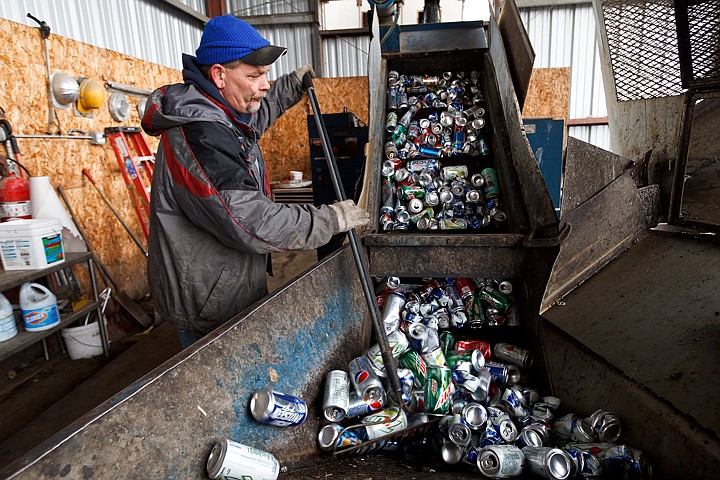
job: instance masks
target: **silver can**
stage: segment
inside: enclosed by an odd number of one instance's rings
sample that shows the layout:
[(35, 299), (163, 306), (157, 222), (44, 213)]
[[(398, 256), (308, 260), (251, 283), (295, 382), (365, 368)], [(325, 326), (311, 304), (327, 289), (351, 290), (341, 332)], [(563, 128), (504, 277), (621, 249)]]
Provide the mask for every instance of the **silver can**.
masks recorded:
[(423, 201), (417, 198), (414, 198), (409, 200), (408, 207), (407, 207), (409, 212), (413, 214), (417, 214), (419, 213), (423, 210), (424, 206), (424, 205)]
[(472, 439), (472, 433), (468, 425), (464, 424), (461, 414), (446, 415), (441, 421), (440, 429), (445, 433), (446, 438), (456, 445), (463, 447), (467, 447)]
[(419, 353), (423, 353), (427, 349), (428, 343), (428, 330), (426, 326), (418, 321), (409, 325), (406, 333), (408, 337), (411, 348)]
[(495, 345), (493, 351), (495, 358), (508, 363), (524, 368), (531, 367), (533, 360), (532, 355), (530, 351), (510, 344), (501, 342)]
[[(388, 342), (392, 352), (392, 356), (396, 358), (408, 351), (410, 349), (409, 342), (405, 334), (397, 328), (387, 336)], [(379, 344), (375, 344), (366, 351), (365, 355), (377, 370), (384, 372), (385, 368)]]
[(251, 478), (261, 480), (277, 480), (280, 469), (280, 465), (277, 459), (270, 453), (226, 439), (216, 443), (209, 455), (206, 466), (208, 475), (211, 479), (223, 478)]
[(400, 323), (400, 317), (402, 309), (405, 304), (405, 296), (401, 293), (394, 291), (387, 294), (383, 308), (382, 318), (385, 329), (385, 333), (388, 334), (397, 329)]
[(349, 362), (349, 377), (355, 391), (364, 401), (368, 402), (378, 400), (383, 396), (384, 392), (381, 381), (375, 372), (369, 359), (365, 357), (358, 357)]
[(478, 403), (472, 402), (465, 405), (462, 410), (462, 417), (464, 422), (473, 430), (479, 431), (485, 426), (488, 416), (485, 407)]
[(365, 424), (365, 429), (368, 439), (371, 440), (405, 429), (408, 424), (405, 412), (397, 407), (393, 406), (372, 414), (368, 415), (362, 419), (362, 423)]
[(492, 445), (487, 446), (480, 450), (477, 460), (477, 465), (482, 475), (490, 478), (497, 479), (518, 477), (522, 474), (525, 463), (525, 458), (520, 448), (513, 445)]
[(328, 421), (334, 422), (338, 422), (342, 420), (346, 417), (349, 404), (349, 381), (348, 374), (342, 370), (332, 370), (326, 376), (323, 403), (323, 414)]
[(549, 431), (543, 424), (530, 424), (523, 427), (518, 436), (519, 442), (525, 446), (532, 446), (537, 447), (546, 446), (549, 442)]
[(557, 448), (543, 447), (523, 447), (522, 451), (524, 455), (530, 471), (543, 478), (551, 480), (565, 480), (574, 477), (576, 472), (576, 465), (573, 458), (566, 452)]

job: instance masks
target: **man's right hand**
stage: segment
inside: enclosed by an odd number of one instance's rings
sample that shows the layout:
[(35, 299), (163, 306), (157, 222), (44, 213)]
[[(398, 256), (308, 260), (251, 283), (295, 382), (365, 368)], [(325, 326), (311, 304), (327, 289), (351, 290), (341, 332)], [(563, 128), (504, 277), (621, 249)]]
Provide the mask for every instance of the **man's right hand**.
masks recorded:
[(338, 228), (337, 233), (345, 232), (358, 227), (368, 225), (370, 222), (370, 216), (367, 211), (357, 206), (353, 200), (346, 200), (344, 201), (329, 205), (329, 207), (333, 212), (337, 218)]

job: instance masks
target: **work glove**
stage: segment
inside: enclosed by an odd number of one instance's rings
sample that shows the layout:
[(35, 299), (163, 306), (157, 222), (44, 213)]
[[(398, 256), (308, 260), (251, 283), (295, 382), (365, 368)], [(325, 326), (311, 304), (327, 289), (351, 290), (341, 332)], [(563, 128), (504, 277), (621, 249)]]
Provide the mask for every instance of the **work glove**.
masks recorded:
[(297, 69), (293, 72), (298, 80), (304, 85), (305, 85), (304, 79), (306, 75), (310, 75), (310, 79), (315, 78), (316, 75), (313, 68), (310, 64), (306, 64), (301, 67)]
[(336, 217), (338, 226), (336, 233), (346, 232), (354, 228), (368, 225), (370, 222), (370, 216), (367, 211), (357, 206), (353, 200), (347, 200), (329, 205), (329, 207)]

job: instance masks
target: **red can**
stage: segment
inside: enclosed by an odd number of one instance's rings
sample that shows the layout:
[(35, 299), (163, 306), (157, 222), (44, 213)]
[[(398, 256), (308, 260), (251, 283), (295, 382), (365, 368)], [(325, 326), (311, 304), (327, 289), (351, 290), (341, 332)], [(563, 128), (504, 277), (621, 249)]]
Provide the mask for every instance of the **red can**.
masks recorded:
[(456, 352), (460, 353), (461, 352), (476, 350), (480, 350), (487, 361), (491, 358), (491, 347), (489, 343), (484, 341), (476, 340), (463, 340), (461, 341), (457, 341), (455, 347)]
[(474, 294), (475, 290), (472, 280), (468, 278), (455, 278), (455, 287), (458, 292), (460, 296), (464, 301), (466, 297)]

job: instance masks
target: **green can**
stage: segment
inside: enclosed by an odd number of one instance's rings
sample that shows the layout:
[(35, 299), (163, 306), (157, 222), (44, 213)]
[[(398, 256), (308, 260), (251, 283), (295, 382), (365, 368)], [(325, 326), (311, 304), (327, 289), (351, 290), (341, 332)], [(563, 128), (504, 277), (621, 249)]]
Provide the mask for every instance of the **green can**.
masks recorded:
[(465, 303), (468, 319), (468, 326), (471, 328), (482, 328), (486, 326), (487, 321), (481, 299), (477, 294), (471, 294), (466, 298)]
[(452, 369), (442, 366), (427, 366), (427, 378), (425, 386), (425, 409), (427, 413), (438, 414), (446, 414), (450, 411), (452, 382)]
[(443, 331), (439, 336), (439, 340), (441, 348), (443, 352), (446, 357), (450, 354), (454, 352), (456, 342), (454, 337), (451, 332), (447, 331)]
[(410, 350), (399, 357), (399, 365), (404, 368), (411, 370), (414, 376), (414, 386), (417, 388), (422, 388), (425, 386), (427, 373), (427, 367), (425, 362), (419, 353), (413, 350)]
[(423, 199), (425, 196), (425, 188), (421, 186), (417, 185), (406, 185), (404, 186), (400, 186), (397, 190), (397, 195), (401, 200), (406, 201), (410, 200), (414, 198)]
[(505, 311), (511, 304), (511, 299), (506, 295), (495, 288), (488, 282), (484, 282), (481, 287), (477, 292), (478, 296), (494, 308), (501, 311)]
[(500, 197), (500, 192), (497, 174), (494, 168), (485, 168), (480, 172), (483, 177), (485, 181), (484, 187), (484, 191), (487, 199), (494, 199)]

